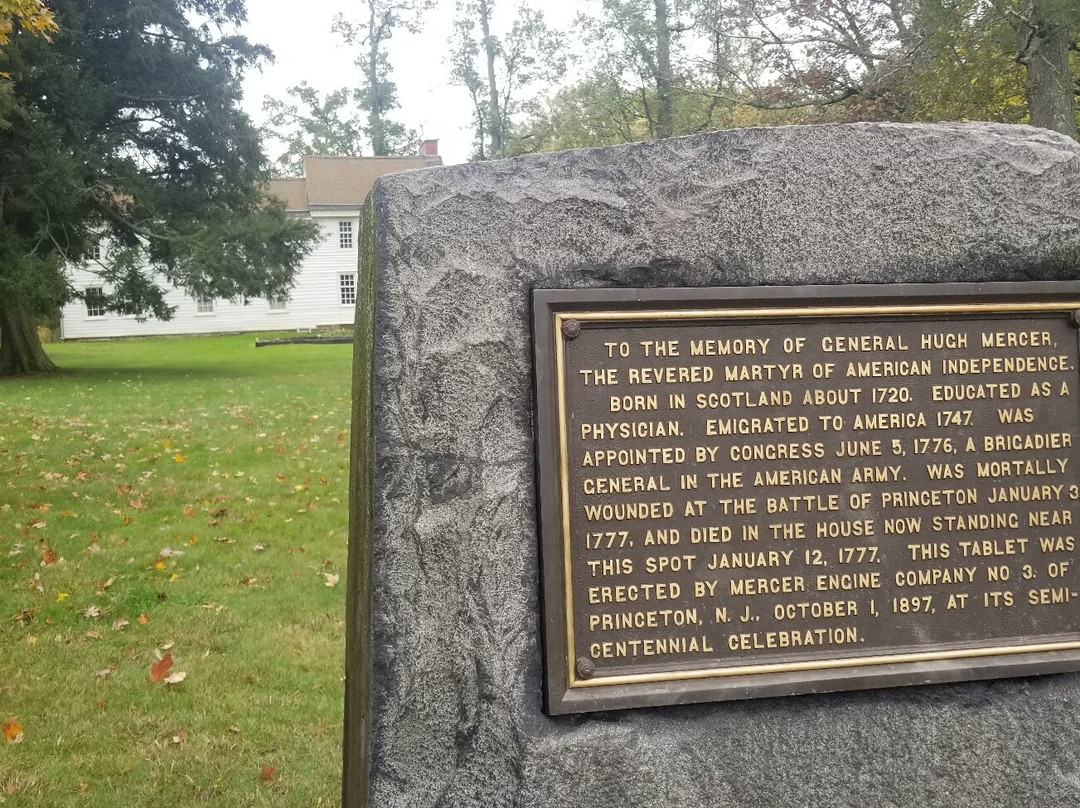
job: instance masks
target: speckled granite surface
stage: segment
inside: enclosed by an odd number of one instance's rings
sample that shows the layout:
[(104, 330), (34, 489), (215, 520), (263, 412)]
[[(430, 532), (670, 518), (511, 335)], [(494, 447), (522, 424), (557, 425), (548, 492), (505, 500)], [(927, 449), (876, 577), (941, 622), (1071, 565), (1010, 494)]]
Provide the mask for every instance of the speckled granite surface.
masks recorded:
[(548, 718), (541, 710), (541, 663), (528, 291), (533, 287), (726, 285), (1059, 279), (1080, 276), (1080, 145), (1044, 130), (988, 125), (910, 126), (880, 124), (733, 131), (658, 142), (384, 176), (373, 190), (377, 231), (372, 258), (376, 281), (374, 384), (375, 429), (370, 804), (381, 808), (538, 806), (712, 808), (1075, 806), (1080, 803), (1080, 674)]

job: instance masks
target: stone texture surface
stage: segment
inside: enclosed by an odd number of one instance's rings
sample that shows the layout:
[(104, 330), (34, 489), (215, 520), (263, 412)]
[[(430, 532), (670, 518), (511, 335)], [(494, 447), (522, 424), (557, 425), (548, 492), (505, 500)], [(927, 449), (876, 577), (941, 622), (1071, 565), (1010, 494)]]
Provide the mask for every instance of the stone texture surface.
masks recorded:
[(371, 804), (383, 808), (432, 806), (745, 807), (1074, 806), (1080, 803), (1080, 674), (548, 718), (541, 711), (541, 664), (528, 291), (533, 287), (672, 286), (1065, 279), (1080, 275), (1080, 145), (1032, 128), (983, 125), (906, 126), (877, 124), (749, 130), (391, 175), (376, 185), (376, 520), (373, 553), (374, 666)]

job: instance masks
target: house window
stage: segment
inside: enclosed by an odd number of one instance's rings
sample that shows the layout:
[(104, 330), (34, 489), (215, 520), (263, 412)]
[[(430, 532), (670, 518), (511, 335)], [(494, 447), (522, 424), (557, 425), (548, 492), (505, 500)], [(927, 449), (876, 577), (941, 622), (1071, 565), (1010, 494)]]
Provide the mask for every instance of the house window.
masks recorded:
[(196, 312), (200, 314), (208, 314), (214, 312), (213, 298), (207, 297), (198, 297), (196, 300)]
[(340, 289), (340, 301), (341, 305), (355, 305), (356, 301), (356, 277), (355, 273), (347, 273), (339, 275)]
[(282, 297), (268, 297), (269, 309), (271, 311), (286, 311), (286, 298)]
[(339, 221), (339, 245), (341, 249), (351, 249), (353, 246), (353, 224), (351, 220)]
[(92, 260), (96, 261), (100, 261), (102, 258), (102, 249), (99, 244), (95, 244), (91, 249), (91, 256)]
[(86, 305), (87, 317), (104, 317), (106, 313), (105, 298), (103, 289), (99, 287), (89, 287), (84, 290), (84, 300)]

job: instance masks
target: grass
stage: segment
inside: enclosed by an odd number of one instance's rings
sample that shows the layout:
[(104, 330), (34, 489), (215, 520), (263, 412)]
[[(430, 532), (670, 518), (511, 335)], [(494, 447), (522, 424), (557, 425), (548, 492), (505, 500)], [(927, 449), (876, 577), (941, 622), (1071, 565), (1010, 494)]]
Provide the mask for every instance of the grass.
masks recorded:
[[(255, 350), (251, 335), (50, 345), (49, 354), (66, 372), (52, 377), (0, 380), (0, 718), (9, 736), (22, 726), (20, 742), (0, 741), (0, 802), (7, 806), (331, 806), (339, 803), (347, 502), (350, 345), (291, 345)], [(182, 682), (149, 681), (153, 664), (169, 654)]]

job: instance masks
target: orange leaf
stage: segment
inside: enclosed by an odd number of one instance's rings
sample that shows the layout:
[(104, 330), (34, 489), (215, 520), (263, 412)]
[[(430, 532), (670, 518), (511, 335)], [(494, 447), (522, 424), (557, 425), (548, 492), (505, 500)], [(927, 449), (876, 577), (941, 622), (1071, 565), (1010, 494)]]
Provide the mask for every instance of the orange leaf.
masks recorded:
[(149, 681), (156, 682), (166, 679), (169, 675), (173, 660), (171, 653), (167, 653), (159, 660), (152, 664), (149, 677)]
[(24, 727), (19, 724), (16, 717), (12, 717), (5, 721), (0, 728), (7, 743), (17, 743), (21, 741)]
[(137, 621), (141, 624), (145, 624), (150, 621), (150, 616), (145, 611), (137, 617)]
[(262, 781), (268, 783), (274, 781), (276, 777), (276, 767), (268, 765), (263, 765), (261, 769), (260, 777)]
[(54, 564), (59, 560), (59, 556), (53, 549), (46, 548), (41, 552), (42, 565), (50, 565)]

